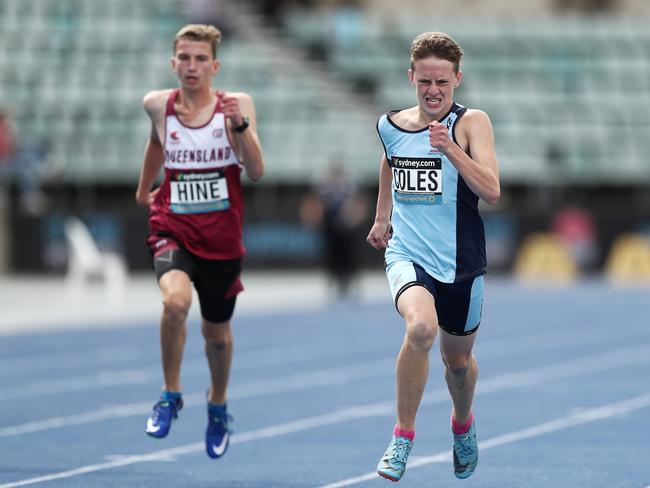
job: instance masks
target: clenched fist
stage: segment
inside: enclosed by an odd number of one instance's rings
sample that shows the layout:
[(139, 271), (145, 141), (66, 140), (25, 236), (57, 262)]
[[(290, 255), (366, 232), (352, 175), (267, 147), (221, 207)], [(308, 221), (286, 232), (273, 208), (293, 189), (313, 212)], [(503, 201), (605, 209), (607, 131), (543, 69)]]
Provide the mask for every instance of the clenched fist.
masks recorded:
[(224, 94), (222, 98), (222, 110), (224, 114), (230, 121), (233, 127), (238, 127), (242, 125), (243, 121), (243, 116), (241, 112), (239, 101), (236, 97), (231, 96)]
[(435, 121), (429, 124), (429, 140), (431, 147), (445, 153), (447, 152), (447, 150), (452, 143), (448, 130), (447, 126), (438, 122), (439, 121)]

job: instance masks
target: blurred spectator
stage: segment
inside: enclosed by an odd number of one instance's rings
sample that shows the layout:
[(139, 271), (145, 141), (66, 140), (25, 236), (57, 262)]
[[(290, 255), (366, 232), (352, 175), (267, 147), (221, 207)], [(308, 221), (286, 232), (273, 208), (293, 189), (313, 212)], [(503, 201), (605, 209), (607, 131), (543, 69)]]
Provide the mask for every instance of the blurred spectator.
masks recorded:
[(486, 249), (488, 262), (490, 263), (490, 270), (504, 270), (510, 266), (515, 254), (517, 229), (517, 225), (515, 219), (506, 214), (498, 214), (493, 213), (485, 215), (484, 222), (486, 240)]
[(9, 164), (16, 150), (16, 140), (14, 127), (11, 121), (9, 112), (1, 108), (0, 109), (0, 167), (4, 167)]
[(324, 262), (328, 276), (334, 284), (339, 298), (347, 298), (352, 290), (351, 289), (359, 270), (358, 238), (360, 226), (364, 223), (368, 209), (367, 201), (347, 175), (343, 164), (336, 160), (331, 162), (324, 180), (309, 194), (304, 199), (301, 206), (301, 219), (305, 225), (318, 228), (322, 232), (325, 248)]
[(574, 207), (567, 207), (559, 211), (554, 217), (551, 226), (553, 233), (557, 235), (565, 243), (579, 267), (583, 270), (588, 269), (594, 266), (597, 258), (597, 251), (596, 226), (592, 215), (585, 209)]
[(620, 5), (619, 4), (618, 0), (555, 0), (554, 5), (555, 9), (562, 12), (575, 11), (585, 13), (595, 13), (610, 12)]
[(317, 1), (315, 0), (256, 0), (255, 3), (258, 9), (265, 17), (268, 22), (274, 26), (281, 26), (283, 23), (283, 17), (288, 10), (292, 8), (307, 9), (313, 9)]
[(186, 16), (188, 23), (195, 24), (206, 24), (216, 26), (226, 38), (230, 38), (234, 31), (232, 11), (228, 7), (228, 2), (225, 0), (185, 0), (185, 6)]
[(39, 215), (45, 211), (47, 204), (46, 198), (40, 188), (45, 173), (46, 151), (42, 145), (30, 140), (20, 140), (17, 134), (10, 111), (0, 107), (0, 179), (4, 183), (15, 182), (19, 189), (19, 205), (24, 212), (33, 215)]

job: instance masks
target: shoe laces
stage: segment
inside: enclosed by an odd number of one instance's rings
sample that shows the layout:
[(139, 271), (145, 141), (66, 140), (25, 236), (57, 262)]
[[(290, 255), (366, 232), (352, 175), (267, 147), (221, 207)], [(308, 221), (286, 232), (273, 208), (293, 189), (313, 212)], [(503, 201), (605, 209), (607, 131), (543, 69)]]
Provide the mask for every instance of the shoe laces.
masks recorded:
[(153, 410), (154, 410), (153, 418), (155, 423), (167, 422), (173, 417), (174, 419), (177, 418), (177, 403), (173, 401), (167, 400), (159, 400), (154, 406)]
[(467, 457), (473, 454), (476, 450), (473, 440), (473, 436), (466, 434), (455, 437), (455, 448), (459, 456), (463, 457)]
[(233, 417), (227, 413), (221, 416), (214, 416), (210, 415), (209, 418), (210, 420), (208, 424), (207, 430), (210, 435), (223, 434), (227, 432), (231, 434), (233, 431), (228, 427), (233, 421)]
[(411, 443), (408, 439), (401, 437), (397, 437), (395, 442), (391, 451), (391, 457), (397, 461), (401, 463), (405, 463), (407, 459), (411, 449)]

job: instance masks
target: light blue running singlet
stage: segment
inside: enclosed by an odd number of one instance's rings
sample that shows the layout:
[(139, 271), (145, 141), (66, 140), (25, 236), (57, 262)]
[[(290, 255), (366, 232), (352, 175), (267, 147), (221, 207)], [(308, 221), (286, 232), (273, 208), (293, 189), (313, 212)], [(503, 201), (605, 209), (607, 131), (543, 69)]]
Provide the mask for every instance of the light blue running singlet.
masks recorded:
[[(393, 209), (392, 218), (393, 235), (388, 244), (385, 256), (387, 266), (394, 262), (407, 260), (418, 264), (431, 276), (444, 283), (454, 283), (484, 274), (486, 270), (486, 260), (484, 226), (478, 211), (478, 198), (467, 185), (447, 157), (430, 146), (428, 127), (414, 131), (406, 130), (397, 126), (389, 117), (394, 111), (383, 115), (378, 120), (377, 127), (393, 177), (392, 190)], [(447, 126), (451, 138), (457, 144), (454, 131), (455, 125), (465, 112), (466, 108), (454, 102), (448, 114), (439, 121)]]

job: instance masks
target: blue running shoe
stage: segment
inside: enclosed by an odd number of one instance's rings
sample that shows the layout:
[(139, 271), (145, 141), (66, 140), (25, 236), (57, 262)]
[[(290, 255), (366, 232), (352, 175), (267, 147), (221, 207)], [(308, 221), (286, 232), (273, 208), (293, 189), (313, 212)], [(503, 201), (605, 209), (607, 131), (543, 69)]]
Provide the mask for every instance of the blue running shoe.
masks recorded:
[(397, 436), (393, 435), (388, 447), (377, 467), (377, 471), (379, 475), (391, 481), (396, 482), (400, 480), (405, 472), (407, 460), (413, 445), (413, 441), (405, 437)]
[(167, 400), (162, 398), (153, 406), (153, 412), (147, 421), (145, 431), (149, 436), (157, 438), (163, 438), (168, 435), (172, 421), (178, 417), (178, 412), (183, 408), (183, 401), (181, 397), (176, 400)]
[(478, 446), (476, 436), (474, 420), (471, 424), (467, 432), (459, 435), (455, 434), (453, 436), (454, 440), (453, 445), (453, 455), (454, 473), (457, 478), (462, 479), (466, 479), (472, 475), (478, 463)]
[(229, 428), (229, 423), (232, 423), (233, 419), (224, 408), (221, 413), (217, 414), (208, 408), (208, 421), (205, 438), (206, 450), (208, 456), (213, 459), (217, 459), (223, 456), (227, 450), (232, 432)]

